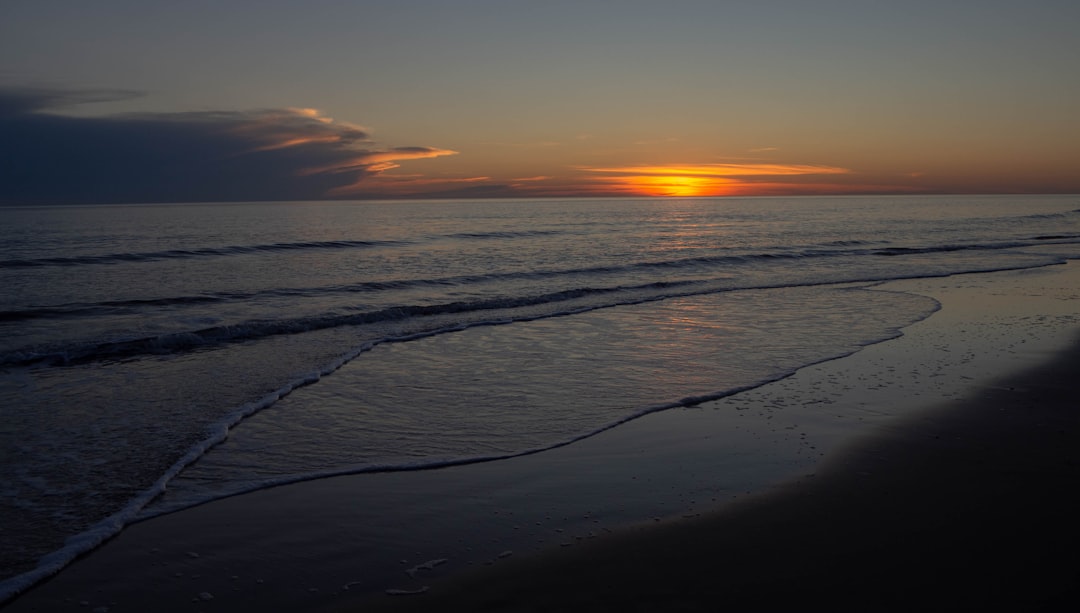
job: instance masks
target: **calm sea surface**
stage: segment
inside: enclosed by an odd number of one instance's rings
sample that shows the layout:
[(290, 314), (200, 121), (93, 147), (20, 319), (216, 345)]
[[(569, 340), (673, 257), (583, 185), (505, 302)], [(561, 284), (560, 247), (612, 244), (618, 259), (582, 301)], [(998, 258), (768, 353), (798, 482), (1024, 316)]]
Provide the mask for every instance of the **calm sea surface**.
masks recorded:
[(646, 413), (732, 394), (890, 337), (937, 309), (930, 298), (873, 290), (874, 281), (1049, 265), (1080, 256), (1080, 198), (1076, 196), (900, 197), (284, 203), (0, 208), (0, 602), (136, 520), (253, 489), (335, 474), (423, 468), (519, 455), (575, 441)]

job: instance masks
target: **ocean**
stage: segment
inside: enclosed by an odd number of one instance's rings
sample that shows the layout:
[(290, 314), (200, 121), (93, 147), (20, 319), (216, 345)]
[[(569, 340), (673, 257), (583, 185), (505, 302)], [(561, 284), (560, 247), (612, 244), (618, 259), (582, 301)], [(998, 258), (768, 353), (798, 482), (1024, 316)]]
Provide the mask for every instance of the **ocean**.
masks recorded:
[(880, 281), (1049, 266), (1080, 257), (1080, 196), (967, 196), (417, 201), (0, 207), (0, 603), (140, 520), (257, 489), (334, 475), (417, 470), (515, 457), (572, 443), (646, 414), (733, 395), (895, 336), (938, 309), (929, 297), (875, 289)]

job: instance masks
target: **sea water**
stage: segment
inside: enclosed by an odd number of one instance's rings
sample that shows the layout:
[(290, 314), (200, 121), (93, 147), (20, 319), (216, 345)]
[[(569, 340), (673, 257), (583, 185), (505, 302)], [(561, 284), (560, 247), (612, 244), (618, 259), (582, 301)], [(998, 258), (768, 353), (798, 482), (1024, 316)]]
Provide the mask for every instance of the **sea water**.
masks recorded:
[(330, 475), (425, 468), (512, 457), (574, 442), (647, 413), (737, 393), (888, 338), (937, 309), (930, 298), (874, 289), (883, 280), (1045, 266), (1080, 256), (1080, 199), (1076, 196), (859, 197), (335, 202), (19, 207), (0, 210), (0, 602), (137, 520), (254, 489)]

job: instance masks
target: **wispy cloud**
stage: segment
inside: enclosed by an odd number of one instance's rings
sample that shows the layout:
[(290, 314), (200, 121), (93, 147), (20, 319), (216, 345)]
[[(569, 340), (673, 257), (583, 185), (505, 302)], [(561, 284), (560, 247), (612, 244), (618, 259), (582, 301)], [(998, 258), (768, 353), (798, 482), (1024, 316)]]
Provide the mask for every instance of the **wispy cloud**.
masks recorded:
[(478, 145), (485, 147), (500, 147), (520, 149), (544, 149), (564, 146), (562, 142), (553, 140), (545, 140), (543, 141), (525, 141), (519, 142), (491, 141), (479, 142)]
[(99, 116), (69, 116), (58, 111), (78, 105), (135, 96), (134, 92), (27, 90), (0, 90), (0, 203), (161, 202), (259, 200), (300, 200), (347, 196), (367, 180), (397, 167), (401, 161), (452, 155), (456, 151), (424, 146), (383, 147), (371, 140), (368, 130), (355, 124), (337, 121), (309, 108), (161, 113), (134, 113)]
[(788, 164), (723, 163), (719, 164), (675, 165), (652, 165), (609, 167), (584, 167), (583, 170), (601, 173), (613, 173), (629, 175), (727, 177), (776, 176), (838, 174), (851, 173), (849, 169), (831, 166)]
[(633, 146), (651, 146), (672, 144), (680, 142), (680, 139), (672, 137), (657, 139), (649, 139), (634, 141)]

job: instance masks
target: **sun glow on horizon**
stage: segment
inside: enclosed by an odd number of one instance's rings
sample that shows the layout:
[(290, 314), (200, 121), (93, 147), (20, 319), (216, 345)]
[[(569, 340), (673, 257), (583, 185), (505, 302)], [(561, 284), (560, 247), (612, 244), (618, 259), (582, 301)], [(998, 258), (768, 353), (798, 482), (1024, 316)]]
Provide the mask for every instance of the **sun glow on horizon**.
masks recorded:
[(600, 180), (605, 183), (621, 187), (635, 194), (659, 197), (701, 197), (730, 195), (732, 186), (737, 182), (725, 178), (692, 176), (672, 174), (674, 175), (633, 175), (613, 177), (604, 177)]
[[(756, 178), (846, 174), (852, 172), (848, 169), (829, 166), (786, 164), (727, 164), (670, 165), (653, 165), (595, 168), (587, 167), (580, 170), (609, 175), (599, 178), (602, 183), (618, 187), (635, 194), (660, 197), (710, 197), (732, 195), (753, 195), (761, 183), (742, 179), (750, 177)], [(813, 186), (807, 185), (808, 191), (814, 191)], [(798, 185), (792, 184), (792, 188), (798, 189)]]

